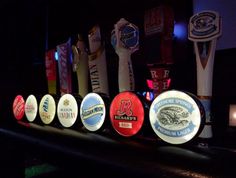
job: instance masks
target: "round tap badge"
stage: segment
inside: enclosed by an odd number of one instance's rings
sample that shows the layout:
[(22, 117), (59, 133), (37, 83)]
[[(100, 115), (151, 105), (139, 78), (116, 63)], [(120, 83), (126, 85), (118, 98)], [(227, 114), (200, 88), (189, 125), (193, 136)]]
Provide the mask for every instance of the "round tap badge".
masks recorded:
[(201, 113), (199, 109), (198, 105), (193, 98), (189, 95), (183, 92), (174, 90), (170, 90), (162, 93), (155, 98), (151, 105), (149, 113), (149, 117), (151, 125), (154, 131), (160, 138), (166, 142), (173, 144), (181, 144), (185, 143), (189, 141), (199, 133), (199, 129), (201, 125)]
[(17, 95), (14, 100), (13, 105), (13, 112), (14, 116), (17, 120), (21, 120), (23, 118), (24, 114), (24, 110), (25, 102), (23, 96), (19, 95)]
[(67, 128), (72, 126), (75, 122), (77, 118), (78, 112), (78, 106), (76, 100), (74, 96), (70, 94), (64, 94), (60, 99), (58, 103), (57, 111), (57, 115), (59, 120), (62, 125), (62, 126)]
[(47, 94), (45, 95), (44, 95), (40, 102), (39, 109), (39, 115), (41, 119), (44, 124), (50, 124), (53, 120), (55, 116), (56, 110), (56, 106), (54, 98), (51, 95)]
[(35, 119), (37, 115), (38, 107), (37, 101), (35, 96), (33, 95), (29, 95), (26, 100), (25, 105), (25, 113), (26, 117), (29, 122), (33, 122)]
[(137, 95), (131, 92), (125, 91), (127, 92), (122, 92), (115, 96), (110, 106), (110, 117), (113, 128), (121, 135), (127, 137), (135, 135), (141, 128), (143, 124), (144, 120), (144, 110), (143, 105), (141, 101)]
[(106, 114), (106, 110), (104, 102), (102, 98), (99, 94), (93, 93), (88, 93), (83, 99), (80, 108), (80, 115), (82, 122), (86, 129), (87, 129), (90, 131), (96, 131), (100, 129), (104, 123)]

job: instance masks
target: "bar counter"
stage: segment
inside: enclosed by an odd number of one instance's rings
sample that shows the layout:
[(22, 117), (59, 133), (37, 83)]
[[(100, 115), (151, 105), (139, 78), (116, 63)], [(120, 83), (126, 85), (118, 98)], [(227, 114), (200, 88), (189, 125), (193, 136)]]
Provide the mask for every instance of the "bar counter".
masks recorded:
[(24, 154), (40, 155), (46, 161), (63, 169), (68, 174), (64, 177), (150, 177), (236, 177), (235, 171), (236, 149), (228, 147), (213, 145), (207, 147), (203, 147), (193, 142), (188, 144), (180, 145), (175, 145), (167, 144), (155, 137), (148, 137), (137, 136), (128, 138), (120, 136), (116, 134), (108, 132), (101, 132), (93, 133), (82, 129), (58, 128), (50, 126), (45, 126), (33, 123), (20, 122), (13, 124), (3, 124), (0, 128), (1, 146), (2, 150), (0, 156), (4, 158), (7, 168), (7, 162), (21, 172), (22, 165), (19, 160), (24, 159)]

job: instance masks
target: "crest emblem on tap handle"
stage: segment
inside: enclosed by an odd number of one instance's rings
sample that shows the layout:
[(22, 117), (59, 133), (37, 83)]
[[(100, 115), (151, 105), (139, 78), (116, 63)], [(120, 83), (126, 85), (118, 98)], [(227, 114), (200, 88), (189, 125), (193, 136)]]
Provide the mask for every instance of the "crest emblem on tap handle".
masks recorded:
[(217, 38), (221, 36), (221, 19), (218, 13), (213, 11), (203, 11), (197, 14), (196, 14), (190, 18), (189, 29), (189, 39), (192, 41), (196, 41), (201, 42), (209, 41), (215, 38)]
[(116, 49), (116, 47), (122, 47), (128, 49), (129, 49), (133, 52), (130, 53), (132, 53), (139, 49), (139, 29), (135, 25), (128, 22), (124, 19), (123, 18), (116, 24), (120, 24), (118, 26), (117, 32), (116, 29), (113, 29), (111, 33), (111, 43), (114, 49)]
[(189, 22), (189, 39), (192, 41), (198, 42), (197, 45), (198, 52), (201, 64), (204, 70), (206, 66), (209, 58), (210, 53), (212, 50), (212, 43), (210, 43), (210, 41), (217, 38), (221, 36), (221, 19), (218, 13), (213, 11), (203, 11), (191, 17)]

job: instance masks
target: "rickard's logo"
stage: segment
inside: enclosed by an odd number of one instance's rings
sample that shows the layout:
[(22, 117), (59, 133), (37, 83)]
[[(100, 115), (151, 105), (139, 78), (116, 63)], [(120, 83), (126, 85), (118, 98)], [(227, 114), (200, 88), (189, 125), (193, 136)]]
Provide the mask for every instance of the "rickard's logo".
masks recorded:
[(136, 121), (137, 121), (137, 117), (135, 116), (131, 116), (133, 115), (132, 108), (132, 104), (131, 100), (121, 100), (120, 106), (118, 111), (117, 109), (117, 115), (115, 115), (115, 119), (118, 120)]

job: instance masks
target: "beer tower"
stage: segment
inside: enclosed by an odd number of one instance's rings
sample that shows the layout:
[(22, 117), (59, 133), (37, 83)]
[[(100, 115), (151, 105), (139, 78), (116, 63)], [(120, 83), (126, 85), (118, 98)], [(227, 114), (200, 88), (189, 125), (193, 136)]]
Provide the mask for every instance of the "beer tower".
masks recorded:
[(212, 92), (212, 83), (213, 73), (214, 59), (217, 39), (221, 36), (221, 19), (218, 13), (213, 11), (203, 11), (193, 15), (189, 21), (189, 29), (188, 36), (189, 40), (193, 41), (194, 45), (194, 49), (196, 57), (197, 79), (197, 94), (203, 105), (205, 110), (206, 116), (206, 122), (203, 130), (199, 136), (200, 138), (209, 139), (213, 137), (212, 128), (211, 102)]

